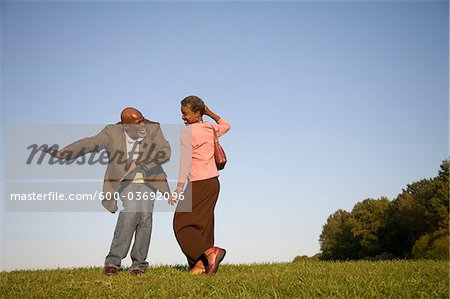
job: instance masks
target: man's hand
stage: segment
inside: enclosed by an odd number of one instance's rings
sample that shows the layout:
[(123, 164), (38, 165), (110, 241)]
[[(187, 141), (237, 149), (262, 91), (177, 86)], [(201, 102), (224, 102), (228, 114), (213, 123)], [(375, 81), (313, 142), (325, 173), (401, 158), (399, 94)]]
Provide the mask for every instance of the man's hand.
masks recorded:
[(58, 149), (50, 147), (46, 147), (41, 149), (44, 153), (47, 153), (53, 157), (60, 159), (61, 159), (70, 152), (66, 150), (59, 151)]
[(135, 161), (133, 160), (130, 165), (128, 169), (124, 175), (123, 174), (122, 178), (117, 181), (122, 182), (123, 182), (128, 175), (133, 171), (136, 169), (137, 165)]

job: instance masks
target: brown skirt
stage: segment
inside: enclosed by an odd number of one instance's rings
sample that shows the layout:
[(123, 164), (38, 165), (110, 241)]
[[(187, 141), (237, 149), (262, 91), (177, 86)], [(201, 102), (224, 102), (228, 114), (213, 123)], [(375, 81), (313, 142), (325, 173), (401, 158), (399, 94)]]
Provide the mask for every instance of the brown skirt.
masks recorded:
[[(186, 198), (181, 202), (180, 200), (177, 210), (183, 210), (191, 198), (192, 206), (192, 212), (175, 212), (173, 226), (176, 238), (191, 267), (195, 264), (206, 249), (213, 247), (214, 243), (214, 209), (218, 198), (220, 187), (218, 177), (208, 179), (199, 181), (189, 182), (185, 192)], [(192, 193), (192, 197), (187, 197)]]

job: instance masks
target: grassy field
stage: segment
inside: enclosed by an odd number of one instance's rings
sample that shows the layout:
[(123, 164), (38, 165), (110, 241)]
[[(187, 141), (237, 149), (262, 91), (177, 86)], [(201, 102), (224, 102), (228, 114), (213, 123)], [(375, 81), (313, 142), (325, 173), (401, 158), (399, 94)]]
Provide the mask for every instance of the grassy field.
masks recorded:
[(394, 261), (372, 262), (367, 261), (349, 262), (333, 262), (304, 261), (295, 263), (240, 265), (223, 265), (214, 277), (191, 277), (186, 268), (179, 266), (162, 266), (149, 268), (143, 276), (133, 277), (126, 271), (121, 271), (116, 277), (103, 277), (101, 268), (89, 268), (25, 271), (0, 272), (0, 298), (27, 298), (31, 297), (72, 298), (115, 297), (132, 298), (449, 298), (449, 263), (432, 261)]

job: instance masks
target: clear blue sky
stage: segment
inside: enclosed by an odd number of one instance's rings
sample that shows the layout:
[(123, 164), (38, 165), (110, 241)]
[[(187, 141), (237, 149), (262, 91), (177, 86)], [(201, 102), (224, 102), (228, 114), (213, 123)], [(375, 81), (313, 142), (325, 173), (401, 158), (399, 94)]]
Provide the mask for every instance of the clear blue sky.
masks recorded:
[[(229, 159), (226, 169), (221, 172), (221, 193), (216, 211), (216, 243), (228, 249), (226, 263), (290, 261), (297, 255), (312, 255), (319, 251), (318, 237), (329, 214), (341, 208), (349, 210), (362, 199), (384, 196), (394, 199), (408, 183), (436, 175), (440, 164), (448, 155), (449, 13), (448, 1), (240, 2), (29, 2), (1, 1), (1, 103), (3, 135), (8, 124), (106, 124), (118, 121), (120, 110), (129, 105), (142, 110), (148, 118), (167, 124), (180, 124), (179, 101), (190, 93), (202, 97), (211, 108), (231, 123), (233, 129), (221, 140)], [(101, 265), (108, 251), (117, 216), (106, 213), (8, 213), (1, 208), (1, 269), (44, 268)], [(156, 212), (149, 256), (150, 264), (186, 263), (172, 232), (172, 214)], [(3, 155), (2, 174), (4, 179), (5, 163)], [(130, 265), (129, 256), (123, 264)]]

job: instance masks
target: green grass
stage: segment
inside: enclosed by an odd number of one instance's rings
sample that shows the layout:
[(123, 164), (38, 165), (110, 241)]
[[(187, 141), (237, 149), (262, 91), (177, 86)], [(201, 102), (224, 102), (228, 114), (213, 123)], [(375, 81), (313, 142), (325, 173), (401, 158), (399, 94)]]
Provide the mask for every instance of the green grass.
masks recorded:
[(427, 261), (393, 261), (371, 262), (367, 261), (347, 262), (333, 262), (303, 261), (295, 263), (241, 265), (222, 265), (218, 273), (213, 277), (191, 276), (184, 267), (173, 267), (167, 266), (151, 267), (143, 276), (133, 277), (126, 271), (121, 271), (116, 277), (103, 277), (101, 268), (89, 268), (25, 271), (0, 272), (0, 298), (40, 298), (44, 297), (59, 298), (94, 298), (98, 297), (147, 298), (449, 298), (449, 262)]

